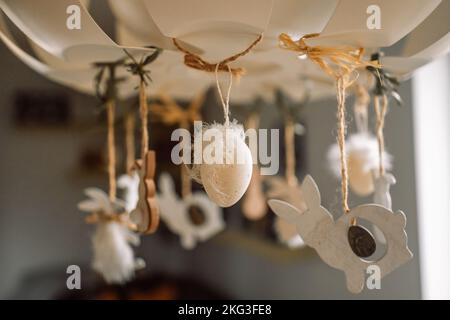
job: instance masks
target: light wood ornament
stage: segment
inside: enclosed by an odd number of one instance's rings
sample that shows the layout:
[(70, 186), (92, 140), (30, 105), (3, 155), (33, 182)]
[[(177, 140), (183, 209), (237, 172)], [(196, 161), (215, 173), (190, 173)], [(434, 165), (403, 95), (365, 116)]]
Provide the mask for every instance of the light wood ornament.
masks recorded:
[[(254, 163), (252, 175), (249, 186), (244, 196), (242, 206), (242, 210), (246, 218), (250, 220), (258, 220), (262, 218), (266, 215), (267, 211), (267, 206), (266, 199), (264, 194), (262, 185), (263, 179), (260, 173), (260, 169), (258, 165)], [(256, 130), (259, 126), (259, 114), (255, 112), (255, 113), (250, 114), (246, 122), (246, 129), (254, 129)]]
[[(380, 269), (382, 278), (411, 259), (413, 255), (407, 246), (407, 235), (405, 231), (406, 221), (405, 215), (402, 211), (393, 212), (381, 206), (374, 204), (368, 204), (355, 207), (335, 221), (327, 209), (321, 206), (321, 199), (319, 190), (313, 178), (307, 175), (302, 184), (303, 195), (308, 209), (302, 211), (287, 202), (276, 200), (269, 200), (268, 204), (275, 213), (297, 227), (297, 231), (307, 245), (315, 249), (323, 261), (332, 267), (345, 272), (347, 287), (352, 293), (358, 293), (362, 291), (364, 286), (367, 267), (371, 265), (377, 265)], [(349, 227), (354, 219), (364, 219), (379, 227), (386, 237), (387, 247), (385, 255), (377, 261), (370, 261), (361, 259), (354, 254), (348, 242), (347, 236)]]
[(136, 161), (136, 167), (139, 177), (139, 199), (136, 207), (130, 214), (131, 219), (136, 225), (138, 232), (148, 234), (155, 232), (159, 224), (159, 209), (156, 197), (156, 188), (154, 180), (156, 166), (155, 151), (149, 151), (145, 154), (144, 163), (141, 159)]

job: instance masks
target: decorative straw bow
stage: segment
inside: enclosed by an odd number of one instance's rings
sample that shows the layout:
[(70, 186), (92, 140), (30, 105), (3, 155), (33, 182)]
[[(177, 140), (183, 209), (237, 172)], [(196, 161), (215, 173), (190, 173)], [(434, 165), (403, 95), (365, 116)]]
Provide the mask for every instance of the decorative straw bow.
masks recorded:
[[(369, 67), (380, 68), (378, 61), (363, 61), (362, 58), (364, 54), (364, 48), (356, 48), (349, 46), (330, 47), (316, 46), (308, 46), (304, 40), (319, 36), (319, 34), (309, 34), (296, 41), (294, 41), (288, 34), (283, 33), (279, 35), (280, 46), (281, 48), (298, 52), (301, 55), (305, 55), (315, 63), (323, 70), (332, 77), (337, 78), (350, 75), (355, 69)], [(351, 82), (347, 82), (347, 87), (353, 83)]]
[(240, 57), (245, 55), (253, 49), (262, 39), (262, 35), (259, 35), (257, 39), (245, 50), (221, 61), (217, 63), (210, 63), (204, 60), (199, 56), (193, 53), (182, 47), (174, 37), (173, 39), (173, 43), (179, 50), (185, 54), (184, 59), (185, 65), (195, 69), (210, 72), (222, 71), (229, 72), (229, 71), (235, 76), (240, 76), (245, 74), (245, 69), (241, 68), (233, 68), (229, 67), (229, 63), (233, 62)]

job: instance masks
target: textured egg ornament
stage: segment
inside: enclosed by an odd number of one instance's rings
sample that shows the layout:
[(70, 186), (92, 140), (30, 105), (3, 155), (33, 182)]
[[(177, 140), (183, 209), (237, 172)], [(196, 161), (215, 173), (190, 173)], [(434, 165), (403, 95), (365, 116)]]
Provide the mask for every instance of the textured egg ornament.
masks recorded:
[(221, 160), (214, 163), (208, 162), (201, 164), (200, 169), (200, 177), (206, 192), (212, 201), (221, 207), (230, 207), (239, 201), (244, 194), (248, 187), (252, 176), (252, 156), (250, 150), (245, 142), (245, 138), (242, 126), (234, 125), (226, 127), (221, 125), (216, 125), (215, 129), (217, 129), (222, 132), (221, 139), (215, 140), (205, 145), (206, 149), (210, 144), (214, 144), (214, 150), (223, 150)]

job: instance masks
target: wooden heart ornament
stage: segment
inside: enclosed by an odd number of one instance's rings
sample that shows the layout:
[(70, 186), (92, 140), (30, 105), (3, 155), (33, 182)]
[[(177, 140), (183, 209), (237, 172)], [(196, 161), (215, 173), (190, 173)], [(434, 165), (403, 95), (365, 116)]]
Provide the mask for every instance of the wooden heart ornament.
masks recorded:
[(136, 167), (139, 177), (139, 199), (136, 208), (130, 212), (130, 220), (136, 225), (138, 232), (148, 234), (155, 232), (159, 224), (159, 210), (156, 195), (156, 188), (154, 180), (155, 170), (156, 166), (155, 153), (154, 151), (148, 151), (145, 155), (144, 159), (136, 161)]
[[(332, 267), (344, 272), (346, 276), (347, 288), (354, 293), (362, 292), (364, 286), (366, 270), (371, 265), (376, 265), (380, 268), (381, 278), (412, 258), (412, 254), (407, 245), (407, 236), (405, 230), (406, 218), (403, 212), (399, 211), (395, 213), (381, 206), (373, 204), (362, 205), (352, 209), (349, 213), (342, 215), (336, 222), (327, 209), (321, 206), (321, 200), (320, 193), (316, 184), (312, 177), (307, 175), (301, 186), (307, 209), (302, 211), (286, 202), (278, 200), (269, 200), (268, 204), (276, 214), (296, 226), (298, 232), (307, 245), (315, 249), (323, 261)], [(352, 249), (349, 242), (349, 230), (355, 220), (364, 219), (377, 226), (385, 235), (387, 246), (385, 255), (376, 261), (365, 260), (357, 256)]]

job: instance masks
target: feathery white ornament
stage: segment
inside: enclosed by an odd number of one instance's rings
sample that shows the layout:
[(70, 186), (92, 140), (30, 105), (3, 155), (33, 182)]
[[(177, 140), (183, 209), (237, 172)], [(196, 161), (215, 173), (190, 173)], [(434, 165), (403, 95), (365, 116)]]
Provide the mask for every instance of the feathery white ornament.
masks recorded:
[[(374, 173), (376, 176), (379, 165), (378, 143), (377, 138), (370, 134), (362, 132), (350, 135), (346, 141), (347, 160), (349, 180), (349, 186), (353, 192), (361, 196), (366, 196), (370, 194), (374, 191)], [(341, 179), (340, 166), (340, 156), (338, 144), (333, 144), (329, 149), (327, 154), (328, 164), (331, 171), (337, 178)], [(383, 155), (384, 163), (384, 167), (388, 170), (390, 170), (392, 166), (392, 156), (385, 151)]]
[[(133, 250), (130, 244), (137, 246), (140, 242), (138, 236), (130, 231), (126, 226), (112, 219), (100, 219), (97, 222), (96, 229), (92, 239), (94, 254), (92, 266), (95, 270), (101, 274), (107, 283), (122, 284), (130, 280), (135, 275), (135, 270), (143, 268), (146, 262), (139, 258), (135, 259)], [(101, 214), (105, 217), (110, 217), (125, 212), (125, 204), (122, 200), (111, 201), (105, 192), (97, 188), (87, 188), (84, 192), (90, 199), (82, 201), (78, 204), (78, 208), (82, 211)]]
[[(251, 152), (245, 141), (245, 136), (243, 127), (235, 122), (228, 125), (214, 124), (201, 131), (202, 141), (209, 140), (203, 144), (202, 155), (202, 163), (194, 166), (193, 171), (194, 175), (194, 179), (202, 183), (208, 196), (220, 207), (230, 207), (240, 200), (249, 186), (253, 169), (252, 157)], [(207, 136), (215, 138), (210, 139), (206, 139)]]

